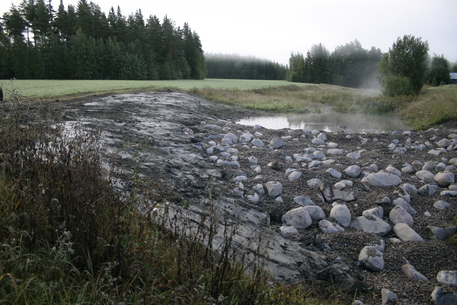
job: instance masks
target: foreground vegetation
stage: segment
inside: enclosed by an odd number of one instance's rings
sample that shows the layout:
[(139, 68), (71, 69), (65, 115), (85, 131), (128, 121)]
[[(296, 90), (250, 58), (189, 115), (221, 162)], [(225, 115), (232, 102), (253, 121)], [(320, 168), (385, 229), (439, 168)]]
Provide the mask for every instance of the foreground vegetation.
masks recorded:
[[(336, 298), (322, 303), (303, 285), (288, 286), (272, 282), (262, 269), (259, 257), (249, 261), (238, 255), (238, 251), (229, 247), (233, 232), (226, 232), (226, 241), (217, 252), (212, 249), (216, 216), (204, 216), (196, 226), (177, 226), (176, 218), (168, 217), (167, 200), (169, 193), (157, 177), (152, 184), (132, 174), (128, 182), (131, 187), (129, 194), (117, 192), (111, 184), (117, 177), (102, 168), (101, 154), (97, 147), (98, 134), (86, 134), (77, 126), (73, 126), (69, 135), (69, 127), (55, 119), (62, 116), (40, 103), (26, 103), (16, 96), (0, 105), (0, 302), (7, 304), (341, 304)], [(140, 205), (149, 207), (144, 213), (137, 212)], [(209, 223), (209, 231), (200, 229)], [(251, 274), (246, 276), (247, 267)]]

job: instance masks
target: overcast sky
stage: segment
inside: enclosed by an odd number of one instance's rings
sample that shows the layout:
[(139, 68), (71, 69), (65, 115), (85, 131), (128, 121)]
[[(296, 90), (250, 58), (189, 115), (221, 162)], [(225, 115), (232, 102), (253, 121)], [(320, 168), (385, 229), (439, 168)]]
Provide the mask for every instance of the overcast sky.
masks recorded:
[[(216, 1), (211, 0), (94, 0), (106, 15), (112, 6), (116, 9), (119, 5), (123, 14), (127, 16), (141, 8), (145, 21), (150, 15), (156, 15), (161, 21), (166, 14), (177, 26), (181, 26), (186, 22), (200, 37), (205, 53), (215, 53), (248, 55), (271, 60), (287, 65), (291, 52), (306, 53), (312, 45), (321, 43), (331, 52), (339, 45), (343, 45), (357, 39), (366, 50), (373, 46), (380, 48), (382, 52), (387, 52), (397, 38), (406, 35), (412, 35), (429, 43), (430, 55), (442, 55), (452, 62), (457, 62), (457, 0), (293, 0), (273, 1), (247, 0)], [(12, 3), (18, 5), (23, 0), (0, 0), (0, 10), (2, 14), (10, 9)], [(62, 0), (65, 6), (78, 4), (78, 0)], [(56, 11), (61, 0), (53, 0), (52, 5)]]

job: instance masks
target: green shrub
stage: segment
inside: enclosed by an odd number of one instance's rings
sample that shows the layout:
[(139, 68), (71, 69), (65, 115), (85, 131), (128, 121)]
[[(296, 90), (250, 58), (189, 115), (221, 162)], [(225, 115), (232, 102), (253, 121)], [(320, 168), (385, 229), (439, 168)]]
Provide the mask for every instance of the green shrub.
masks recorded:
[(402, 76), (398, 76), (390, 75), (392, 76), (387, 76), (383, 81), (383, 94), (387, 96), (408, 95), (414, 94), (413, 93), (413, 89), (410, 81), (408, 77)]

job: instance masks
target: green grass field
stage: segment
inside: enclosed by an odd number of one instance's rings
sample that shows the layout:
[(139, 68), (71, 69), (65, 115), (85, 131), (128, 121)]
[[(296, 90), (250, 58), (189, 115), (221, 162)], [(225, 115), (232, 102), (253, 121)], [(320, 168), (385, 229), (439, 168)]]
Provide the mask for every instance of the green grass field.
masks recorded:
[[(159, 81), (141, 81), (119, 80), (13, 80), (0, 80), (0, 86), (4, 88), (5, 98), (8, 98), (12, 90), (17, 90), (23, 97), (42, 98), (82, 95), (92, 93), (120, 93), (138, 90), (147, 91), (166, 89), (191, 90), (194, 89), (232, 89), (245, 90), (269, 87), (283, 86), (289, 84), (285, 81), (249, 80), (244, 80), (208, 79), (203, 80), (181, 80)], [(296, 84), (299, 86), (306, 86), (309, 84)]]

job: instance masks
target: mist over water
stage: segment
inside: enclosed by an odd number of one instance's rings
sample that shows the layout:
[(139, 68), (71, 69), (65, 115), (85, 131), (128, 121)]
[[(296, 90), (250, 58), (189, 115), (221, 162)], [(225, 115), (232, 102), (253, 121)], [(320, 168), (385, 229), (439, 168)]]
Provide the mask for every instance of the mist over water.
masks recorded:
[(319, 113), (293, 114), (279, 114), (276, 116), (252, 117), (243, 119), (236, 122), (239, 124), (252, 126), (257, 125), (270, 129), (281, 129), (285, 128), (292, 129), (307, 129), (312, 130), (316, 129), (331, 132), (335, 132), (344, 130), (350, 133), (378, 133), (385, 131), (408, 130), (409, 128), (401, 122), (399, 118), (395, 116), (370, 115), (359, 113), (341, 113), (333, 111), (329, 109), (324, 109)]

